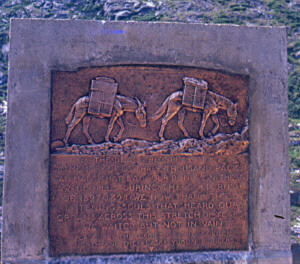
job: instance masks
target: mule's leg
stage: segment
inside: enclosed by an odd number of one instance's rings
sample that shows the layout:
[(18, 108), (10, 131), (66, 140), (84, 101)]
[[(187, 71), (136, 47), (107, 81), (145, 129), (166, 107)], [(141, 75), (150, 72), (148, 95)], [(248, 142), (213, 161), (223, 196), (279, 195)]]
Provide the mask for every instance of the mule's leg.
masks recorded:
[(92, 139), (88, 131), (90, 124), (91, 117), (90, 115), (86, 115), (83, 119), (83, 127), (82, 129), (84, 134), (88, 140), (89, 143), (91, 144), (95, 144)]
[(216, 115), (211, 115), (212, 119), (215, 124), (215, 126), (212, 132), (213, 135), (215, 135), (220, 126), (218, 116)]
[(80, 108), (79, 110), (75, 109), (75, 111), (74, 116), (72, 120), (68, 126), (66, 134), (63, 140), (64, 144), (67, 145), (69, 137), (72, 131), (75, 127), (81, 120), (86, 114), (86, 109)]
[(110, 119), (106, 135), (105, 137), (105, 141), (109, 141), (109, 137), (114, 125), (114, 124), (118, 118), (117, 114), (113, 114)]
[(182, 107), (178, 112), (178, 125), (180, 129), (181, 129), (184, 134), (185, 137), (190, 137), (188, 133), (184, 127), (183, 124), (185, 113), (185, 111)]
[(121, 115), (117, 120), (118, 125), (120, 126), (120, 130), (117, 136), (113, 138), (115, 139), (114, 140), (115, 142), (119, 140), (121, 137), (123, 133), (125, 128), (124, 129), (124, 125), (121, 117)]
[(204, 110), (202, 119), (200, 128), (199, 133), (200, 138), (203, 139), (204, 137), (204, 130), (207, 120), (211, 113), (211, 111)]
[(163, 136), (165, 128), (167, 124), (174, 116), (178, 112), (181, 107), (181, 105), (174, 105), (170, 106), (170, 104), (167, 111), (167, 113), (163, 119), (162, 120), (162, 124), (160, 129), (159, 134), (160, 141), (164, 141), (165, 140)]

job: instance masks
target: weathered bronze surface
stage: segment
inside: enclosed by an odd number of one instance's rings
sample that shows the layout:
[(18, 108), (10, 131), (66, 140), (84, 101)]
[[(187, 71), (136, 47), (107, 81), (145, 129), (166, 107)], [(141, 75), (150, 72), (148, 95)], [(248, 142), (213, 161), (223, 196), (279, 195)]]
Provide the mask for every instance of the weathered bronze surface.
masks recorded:
[[(238, 113), (234, 127), (229, 125), (226, 110), (220, 109), (218, 115), (221, 125), (217, 133), (230, 133), (239, 132), (245, 125), (248, 109), (248, 78), (244, 76), (227, 74), (217, 71), (210, 71), (201, 69), (185, 67), (157, 67), (135, 66), (116, 66), (114, 67), (104, 67), (83, 69), (76, 72), (53, 72), (52, 77), (52, 112), (51, 135), (51, 142), (64, 140), (67, 129), (65, 119), (68, 115), (73, 105), (82, 97), (89, 94), (89, 90), (92, 79), (99, 76), (113, 78), (118, 84), (118, 94), (130, 98), (137, 98), (142, 102), (147, 102), (147, 116), (152, 117), (168, 96), (174, 92), (183, 91), (183, 77), (191, 77), (204, 80), (208, 83), (208, 89), (213, 92), (221, 95), (238, 104), (237, 109)], [(161, 121), (147, 122), (147, 127), (142, 129), (133, 112), (124, 112), (123, 122), (125, 129), (120, 140), (130, 138), (141, 139), (149, 141), (159, 141), (158, 133), (161, 125)], [(91, 118), (89, 125), (89, 133), (95, 143), (100, 143), (105, 141), (105, 137), (110, 119)], [(188, 110), (184, 119), (184, 124), (192, 138), (199, 138), (199, 130), (202, 118), (202, 112), (195, 113)], [(165, 139), (177, 140), (185, 137), (177, 124), (176, 118), (172, 118), (166, 127), (164, 135)], [(68, 143), (81, 145), (88, 144), (88, 140), (82, 131), (83, 125), (82, 120), (74, 129), (71, 134)], [(204, 130), (204, 136), (208, 136), (214, 128), (214, 122), (209, 118)], [(120, 128), (116, 124), (112, 130), (110, 140), (112, 140), (119, 132)]]
[(118, 84), (114, 82), (114, 80), (110, 78), (100, 77), (99, 78), (95, 78), (92, 82), (90, 92), (90, 97), (88, 111), (89, 114), (100, 115), (107, 116), (105, 117), (110, 117), (112, 113), (113, 106), (115, 101), (115, 97), (117, 92), (117, 88)]
[[(249, 169), (248, 152), (249, 143), (247, 114), (248, 110), (248, 79), (244, 76), (227, 74), (223, 72), (184, 67), (113, 66), (86, 69), (82, 69), (77, 72), (53, 72), (52, 81), (52, 110), (49, 212), (50, 250), (52, 256), (76, 254), (145, 253), (154, 252), (187, 251), (215, 249), (243, 249), (247, 248), (248, 224), (248, 173)], [(117, 91), (111, 115), (91, 114), (87, 111), (90, 99), (89, 92), (92, 80), (99, 77), (111, 78), (117, 85)], [(190, 89), (193, 101), (191, 106), (182, 103), (185, 85), (195, 84), (195, 89)], [(203, 93), (201, 84), (208, 84)]]
[(200, 81), (194, 78), (186, 77), (184, 79), (183, 77), (184, 87), (183, 91), (184, 89), (182, 100), (182, 104), (186, 106), (197, 108), (199, 108), (203, 110), (204, 108), (206, 97), (208, 86), (207, 82), (203, 81), (204, 80)]
[(51, 158), (50, 175), (50, 247), (52, 256), (68, 254), (125, 253), (212, 249), (245, 249), (247, 245), (248, 223), (248, 158), (246, 154), (237, 156), (199, 156), (195, 157), (177, 156), (93, 156), (57, 155), (53, 154)]

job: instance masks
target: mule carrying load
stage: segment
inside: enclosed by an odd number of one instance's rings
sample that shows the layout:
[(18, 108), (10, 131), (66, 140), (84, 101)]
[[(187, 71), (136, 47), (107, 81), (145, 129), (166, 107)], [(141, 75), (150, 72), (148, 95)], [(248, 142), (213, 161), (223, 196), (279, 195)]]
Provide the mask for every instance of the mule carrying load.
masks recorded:
[(88, 109), (88, 113), (90, 114), (97, 115), (101, 115), (105, 117), (110, 117), (112, 113), (113, 106), (114, 104), (117, 91), (118, 83), (115, 82), (114, 79), (105, 77), (96, 77), (98, 78), (92, 80), (90, 91), (90, 97)]
[(206, 98), (208, 88), (208, 84), (206, 81), (193, 78), (189, 77), (185, 77), (184, 79), (183, 77), (184, 87), (183, 91), (184, 89), (182, 104), (186, 106), (201, 109), (202, 109), (203, 111)]
[(185, 110), (196, 112), (200, 112), (203, 111), (202, 119), (199, 131), (200, 138), (204, 138), (204, 130), (207, 120), (211, 115), (212, 121), (216, 124), (212, 131), (213, 136), (218, 130), (220, 125), (217, 113), (218, 113), (219, 109), (227, 110), (228, 122), (231, 127), (235, 124), (237, 115), (237, 103), (234, 103), (226, 97), (208, 90), (208, 83), (204, 80), (188, 77), (183, 77), (184, 84), (183, 91), (179, 90), (174, 92), (167, 97), (159, 109), (150, 117), (150, 121), (152, 122), (163, 116), (166, 111), (166, 115), (163, 117), (161, 127), (158, 135), (161, 141), (164, 141), (164, 131), (168, 122), (178, 113), (178, 126), (184, 134), (185, 137), (190, 137), (183, 124), (185, 114)]

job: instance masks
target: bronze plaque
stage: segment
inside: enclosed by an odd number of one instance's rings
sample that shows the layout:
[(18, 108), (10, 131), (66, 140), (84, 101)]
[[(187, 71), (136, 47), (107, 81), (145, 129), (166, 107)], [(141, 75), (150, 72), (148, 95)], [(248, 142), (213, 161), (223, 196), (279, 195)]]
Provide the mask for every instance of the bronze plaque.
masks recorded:
[[(51, 256), (126, 253), (142, 253), (211, 250), (239, 250), (247, 248), (248, 228), (249, 159), (248, 148), (249, 144), (247, 115), (248, 109), (248, 80), (246, 76), (228, 74), (223, 72), (186, 67), (138, 66), (112, 66), (86, 69), (82, 69), (77, 72), (52, 72), (52, 107), (49, 218), (50, 252)], [(112, 78), (118, 86), (111, 116), (107, 117), (97, 114), (90, 114), (87, 110), (90, 102), (89, 89), (91, 80), (99, 77)], [(187, 77), (198, 83), (208, 83), (205, 96), (201, 97), (203, 109), (182, 104), (183, 99), (184, 81)]]

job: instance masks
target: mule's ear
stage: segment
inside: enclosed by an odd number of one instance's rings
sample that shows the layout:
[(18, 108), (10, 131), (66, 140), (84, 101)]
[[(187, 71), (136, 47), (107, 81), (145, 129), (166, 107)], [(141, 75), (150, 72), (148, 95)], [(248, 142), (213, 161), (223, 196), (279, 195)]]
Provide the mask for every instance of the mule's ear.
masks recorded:
[(135, 99), (138, 103), (139, 107), (143, 106), (142, 105), (142, 104), (138, 98), (136, 96)]
[(144, 108), (148, 107), (147, 106), (146, 99), (143, 104)]

